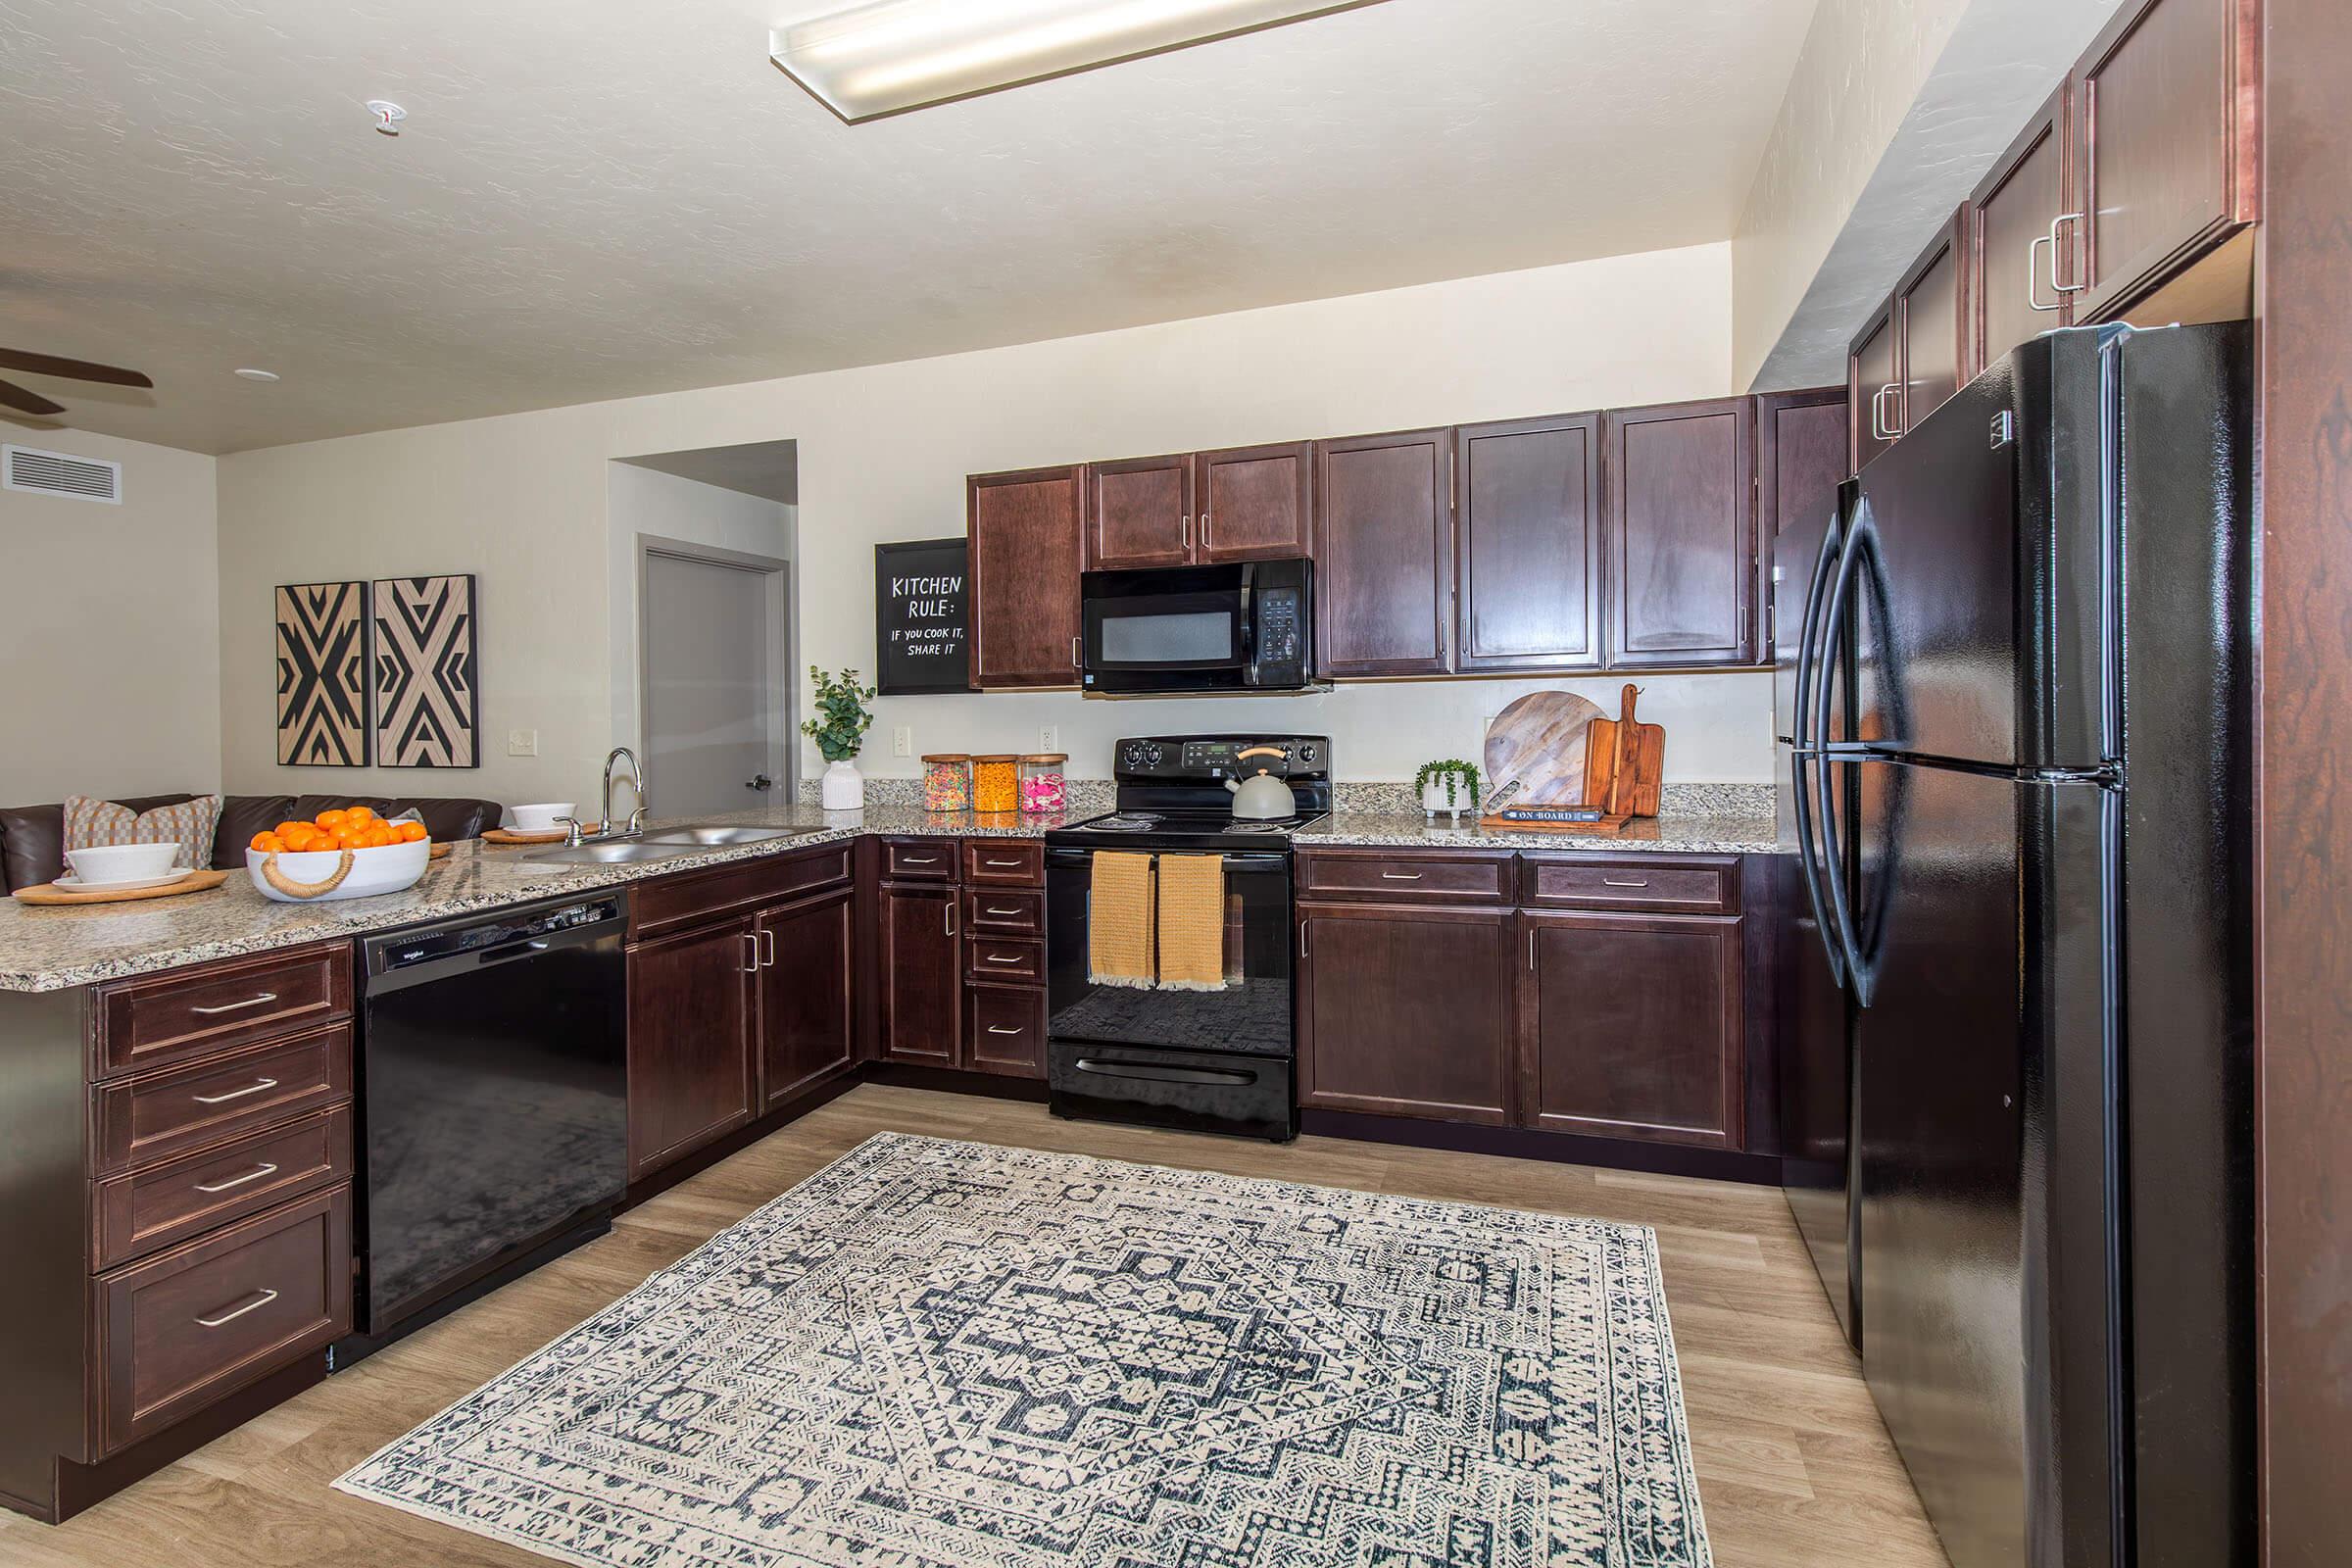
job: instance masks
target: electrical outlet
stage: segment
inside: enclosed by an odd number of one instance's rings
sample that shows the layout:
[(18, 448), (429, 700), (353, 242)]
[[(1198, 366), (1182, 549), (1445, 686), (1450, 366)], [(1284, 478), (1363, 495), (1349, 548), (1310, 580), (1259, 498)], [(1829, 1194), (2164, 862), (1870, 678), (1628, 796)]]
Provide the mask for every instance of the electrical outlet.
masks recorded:
[(912, 755), (911, 726), (900, 725), (893, 729), (893, 750), (896, 757), (905, 758)]
[(1040, 751), (1044, 753), (1053, 753), (1058, 750), (1057, 725), (1043, 725), (1040, 731)]
[(510, 757), (535, 757), (538, 753), (538, 737), (535, 729), (511, 729), (508, 736), (507, 750)]

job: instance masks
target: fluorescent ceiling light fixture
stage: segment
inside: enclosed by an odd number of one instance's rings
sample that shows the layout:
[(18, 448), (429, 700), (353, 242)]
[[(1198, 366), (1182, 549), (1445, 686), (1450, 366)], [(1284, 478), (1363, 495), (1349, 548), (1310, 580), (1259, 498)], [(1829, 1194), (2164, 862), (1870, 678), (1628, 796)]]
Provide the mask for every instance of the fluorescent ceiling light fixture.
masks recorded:
[(771, 60), (846, 122), (859, 122), (1369, 4), (1376, 0), (912, 0), (878, 1), (783, 26), (771, 31)]

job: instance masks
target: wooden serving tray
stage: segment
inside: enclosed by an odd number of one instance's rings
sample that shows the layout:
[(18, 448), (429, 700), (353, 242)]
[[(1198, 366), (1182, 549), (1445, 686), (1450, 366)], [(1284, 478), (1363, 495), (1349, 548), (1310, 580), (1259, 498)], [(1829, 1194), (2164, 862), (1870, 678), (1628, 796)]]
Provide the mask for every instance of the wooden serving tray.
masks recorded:
[(178, 882), (160, 886), (115, 892), (63, 889), (49, 883), (18, 889), (12, 895), (18, 902), (30, 906), (66, 906), (133, 902), (172, 897), (218, 888), (232, 874), (226, 870), (194, 870)]

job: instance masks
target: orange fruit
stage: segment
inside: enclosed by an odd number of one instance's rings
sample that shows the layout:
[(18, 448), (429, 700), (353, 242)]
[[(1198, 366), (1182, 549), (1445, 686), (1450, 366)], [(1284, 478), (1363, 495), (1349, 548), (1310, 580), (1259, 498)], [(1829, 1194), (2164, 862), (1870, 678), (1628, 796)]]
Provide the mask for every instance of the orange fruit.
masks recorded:
[(365, 847), (371, 848), (389, 847), (396, 842), (396, 836), (393, 829), (379, 821), (368, 826), (364, 836)]
[(356, 805), (344, 808), (344, 815), (348, 823), (361, 824), (374, 820), (376, 814), (371, 808), (362, 805)]
[(348, 820), (348, 812), (340, 808), (329, 808), (318, 813), (315, 819), (316, 826), (321, 829), (331, 831), (343, 825)]
[(285, 848), (280, 838), (276, 833), (265, 831), (256, 834), (249, 842), (249, 848), (254, 851), (270, 854), (279, 853)]
[(297, 823), (278, 835), (286, 851), (294, 853), (305, 853), (318, 834), (318, 830), (307, 823)]
[(424, 841), (429, 838), (429, 831), (422, 822), (411, 820), (400, 823), (398, 827), (400, 841), (406, 843)]
[(312, 823), (292, 819), (277, 823), (274, 828), (270, 831), (282, 839), (298, 831), (307, 832), (312, 829)]

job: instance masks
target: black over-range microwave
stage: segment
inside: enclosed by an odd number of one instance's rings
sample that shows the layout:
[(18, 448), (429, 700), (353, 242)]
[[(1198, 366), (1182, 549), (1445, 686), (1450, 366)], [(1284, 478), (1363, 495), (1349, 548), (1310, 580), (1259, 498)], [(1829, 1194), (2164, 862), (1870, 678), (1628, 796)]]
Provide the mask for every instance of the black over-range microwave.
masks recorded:
[(1084, 692), (1103, 696), (1294, 691), (1309, 688), (1314, 665), (1310, 563), (1302, 558), (1227, 564), (1084, 572), (1082, 578)]

